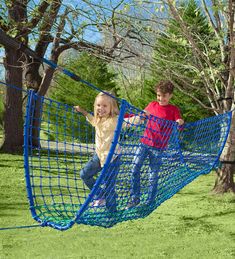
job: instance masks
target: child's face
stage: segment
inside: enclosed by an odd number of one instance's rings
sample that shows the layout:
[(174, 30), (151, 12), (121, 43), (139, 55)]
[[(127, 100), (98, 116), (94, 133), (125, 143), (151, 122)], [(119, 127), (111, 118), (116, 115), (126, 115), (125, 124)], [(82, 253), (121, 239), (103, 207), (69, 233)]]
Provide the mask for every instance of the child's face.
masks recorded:
[(107, 97), (103, 96), (101, 96), (97, 98), (96, 103), (96, 108), (97, 116), (102, 117), (100, 118), (107, 117), (110, 115), (111, 111), (111, 106), (109, 101)]
[(157, 91), (157, 100), (159, 103), (159, 104), (163, 106), (168, 105), (170, 100), (172, 96), (172, 94), (168, 93), (163, 93), (158, 90)]

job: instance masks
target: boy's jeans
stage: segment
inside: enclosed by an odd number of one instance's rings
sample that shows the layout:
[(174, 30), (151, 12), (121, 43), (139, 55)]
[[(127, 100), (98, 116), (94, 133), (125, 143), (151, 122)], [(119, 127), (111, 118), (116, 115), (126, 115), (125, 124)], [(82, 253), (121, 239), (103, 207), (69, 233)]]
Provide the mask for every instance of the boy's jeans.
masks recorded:
[(140, 178), (141, 168), (146, 158), (149, 157), (149, 164), (151, 171), (149, 177), (149, 195), (148, 202), (150, 202), (154, 200), (157, 192), (158, 172), (162, 163), (162, 150), (151, 147), (144, 144), (140, 143), (133, 161), (132, 178), (132, 186), (131, 195), (133, 202), (139, 203), (140, 201)]
[[(102, 183), (100, 184), (104, 186), (104, 188), (99, 187), (96, 193), (97, 193), (97, 199), (102, 199), (100, 198), (106, 199), (106, 204), (107, 208), (111, 211), (116, 211), (116, 200), (117, 196), (115, 190), (115, 184), (117, 175), (119, 170), (120, 162), (120, 158), (117, 156), (110, 164)], [(93, 177), (98, 174), (98, 172), (102, 170), (102, 167), (101, 167), (99, 158), (95, 152), (93, 156), (86, 164), (85, 167), (81, 170), (80, 174), (81, 178), (91, 191), (96, 181), (97, 180)]]

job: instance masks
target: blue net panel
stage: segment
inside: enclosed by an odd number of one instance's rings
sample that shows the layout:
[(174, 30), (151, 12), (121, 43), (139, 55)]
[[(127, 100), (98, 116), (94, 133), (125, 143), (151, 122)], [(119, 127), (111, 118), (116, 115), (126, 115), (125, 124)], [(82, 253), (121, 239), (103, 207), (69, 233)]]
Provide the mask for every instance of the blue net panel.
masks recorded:
[[(38, 95), (30, 91), (28, 97), (25, 124), (25, 142), (24, 151), (27, 191), (30, 204), (30, 208), (33, 218), (45, 226), (49, 226), (61, 230), (69, 229), (74, 223), (106, 227), (110, 227), (119, 222), (146, 217), (163, 202), (168, 199), (201, 174), (207, 174), (218, 165), (219, 157), (225, 144), (231, 121), (231, 112), (201, 120), (193, 123), (186, 123), (183, 127), (179, 128), (176, 122), (164, 120), (151, 116), (147, 119), (142, 119), (144, 113), (124, 100), (119, 100), (120, 113), (113, 142), (104, 166), (97, 176), (96, 183), (91, 191), (85, 184), (80, 175), (81, 170), (93, 155), (95, 150), (94, 129), (81, 114), (76, 112), (72, 107)], [(160, 140), (158, 147), (143, 145), (144, 133), (150, 122), (155, 125), (154, 129)], [(98, 193), (105, 203), (96, 204)], [(134, 201), (134, 206), (127, 206)]]

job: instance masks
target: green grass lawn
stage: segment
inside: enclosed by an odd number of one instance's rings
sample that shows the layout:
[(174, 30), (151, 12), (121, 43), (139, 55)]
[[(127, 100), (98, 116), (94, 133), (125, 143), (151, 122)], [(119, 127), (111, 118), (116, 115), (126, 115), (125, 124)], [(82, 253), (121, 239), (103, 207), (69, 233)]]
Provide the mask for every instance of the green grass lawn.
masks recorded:
[[(235, 258), (235, 196), (231, 194), (220, 196), (211, 195), (210, 191), (213, 186), (215, 178), (213, 173), (199, 177), (173, 197), (165, 202), (147, 218), (118, 224), (109, 229), (79, 225), (75, 225), (69, 230), (62, 232), (46, 227), (41, 227), (5, 230), (0, 231), (0, 259), (29, 258), (85, 258), (152, 258), (156, 259), (161, 258), (169, 259), (174, 258), (181, 259), (196, 258), (200, 259), (209, 258), (219, 258), (223, 259), (230, 258)], [(38, 224), (32, 218), (30, 213), (26, 194), (23, 163), (23, 158), (19, 155), (0, 154), (0, 228)]]

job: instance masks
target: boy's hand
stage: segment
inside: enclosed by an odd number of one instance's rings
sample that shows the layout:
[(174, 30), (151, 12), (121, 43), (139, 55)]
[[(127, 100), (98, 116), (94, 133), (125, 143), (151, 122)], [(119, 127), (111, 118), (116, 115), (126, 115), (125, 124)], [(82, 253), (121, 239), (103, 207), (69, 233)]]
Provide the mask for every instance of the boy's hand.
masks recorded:
[(184, 120), (183, 119), (179, 119), (175, 121), (180, 125), (178, 126), (180, 126), (184, 124)]
[(147, 116), (150, 116), (151, 115), (149, 111), (145, 110), (144, 111)]

